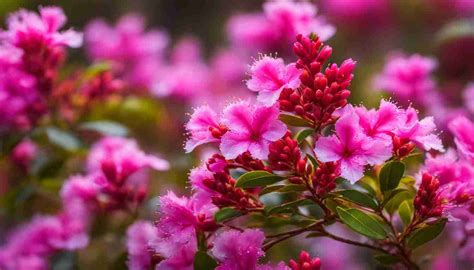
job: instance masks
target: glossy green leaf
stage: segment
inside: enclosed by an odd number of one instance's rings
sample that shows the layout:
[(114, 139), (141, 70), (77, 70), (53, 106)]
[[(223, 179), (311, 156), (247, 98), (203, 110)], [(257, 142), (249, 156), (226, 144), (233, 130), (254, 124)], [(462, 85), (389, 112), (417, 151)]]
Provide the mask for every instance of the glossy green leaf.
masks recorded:
[(398, 185), (404, 174), (405, 170), (405, 166), (402, 162), (396, 161), (392, 161), (387, 163), (386, 163), (381, 170), (379, 177), (380, 181), (380, 185), (382, 192), (388, 191), (396, 188)]
[(399, 208), (402, 202), (406, 200), (413, 200), (415, 194), (407, 190), (403, 189), (396, 189), (386, 194), (384, 201), (381, 203), (384, 205), (384, 209), (385, 209), (391, 214), (395, 213)]
[(269, 185), (276, 183), (285, 179), (284, 177), (273, 174), (266, 171), (252, 171), (246, 173), (242, 175), (238, 178), (236, 183), (236, 187), (245, 188), (261, 187)]
[(316, 158), (309, 154), (306, 155), (306, 156), (313, 166), (314, 170), (315, 169), (319, 167), (319, 165), (317, 161)]
[(445, 226), (447, 220), (446, 219), (442, 219), (432, 224), (428, 224), (425, 226), (413, 232), (407, 239), (407, 246), (413, 249), (418, 247), (434, 239), (441, 234)]
[(288, 114), (280, 114), (279, 116), (279, 120), (280, 120), (286, 124), (291, 126), (300, 127), (311, 127), (311, 124), (306, 120), (297, 116)]
[(402, 221), (405, 225), (407, 225), (411, 222), (413, 215), (413, 210), (414, 212), (413, 205), (407, 200), (406, 200), (402, 202), (398, 210), (399, 215)]
[(49, 127), (47, 128), (46, 129), (46, 133), (49, 141), (54, 144), (62, 148), (63, 149), (70, 151), (74, 151), (80, 148), (81, 144), (81, 143), (77, 137), (71, 133), (54, 127)]
[(309, 136), (314, 133), (314, 130), (312, 129), (303, 129), (296, 134), (295, 139), (297, 140), (298, 144), (300, 144)]
[(262, 189), (259, 194), (260, 196), (274, 192), (275, 192), (284, 187), (286, 185), (270, 185), (272, 186), (268, 186)]
[(375, 256), (374, 254), (374, 259), (379, 263), (383, 265), (392, 265), (397, 263), (401, 261), (402, 260), (398, 257), (393, 256), (388, 254), (376, 254)]
[(345, 224), (354, 231), (370, 238), (379, 239), (385, 239), (387, 234), (383, 227), (382, 223), (372, 216), (363, 212), (363, 211), (356, 209), (344, 209), (340, 207), (337, 207), (337, 212), (339, 216), (343, 222)]
[(216, 222), (221, 222), (228, 219), (239, 216), (241, 216), (243, 213), (233, 208), (227, 207), (221, 209), (215, 213), (214, 218)]
[(128, 128), (121, 124), (117, 122), (111, 121), (89, 121), (91, 122), (86, 122), (80, 125), (79, 128), (85, 130), (89, 130), (97, 132), (104, 135), (117, 136), (126, 136), (129, 132)]
[(378, 205), (376, 203), (369, 195), (356, 190), (341, 190), (343, 191), (338, 191), (334, 193), (338, 194), (347, 199), (362, 206), (367, 207), (373, 209), (377, 209)]
[(217, 266), (217, 262), (205, 252), (203, 251), (199, 251), (195, 254), (194, 261), (194, 270), (214, 270)]
[(268, 215), (282, 212), (289, 211), (297, 207), (305, 205), (310, 205), (314, 202), (308, 199), (298, 199), (300, 200), (293, 201), (277, 206), (267, 209), (266, 210), (266, 211)]

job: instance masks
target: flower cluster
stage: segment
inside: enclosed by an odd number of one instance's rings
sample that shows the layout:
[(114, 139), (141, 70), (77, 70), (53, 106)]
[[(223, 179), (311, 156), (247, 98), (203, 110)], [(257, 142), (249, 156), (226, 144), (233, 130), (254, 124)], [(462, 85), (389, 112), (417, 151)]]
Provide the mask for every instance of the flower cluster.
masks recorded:
[(9, 16), (7, 20), (7, 29), (3, 31), (0, 37), (0, 64), (2, 71), (0, 76), (1, 112), (0, 129), (5, 131), (10, 128), (22, 130), (28, 130), (47, 110), (47, 98), (50, 93), (59, 68), (65, 57), (65, 47), (79, 47), (82, 42), (82, 35), (72, 30), (62, 32), (58, 31), (66, 23), (66, 18), (61, 9), (56, 7), (41, 7), (39, 14), (24, 10), (17, 11)]
[(263, 13), (253, 13), (236, 15), (229, 20), (228, 25), (228, 30), (231, 41), (236, 48), (245, 48), (250, 51), (255, 52), (272, 52), (277, 51), (285, 53), (289, 52), (288, 46), (297, 34), (309, 35), (312, 31), (316, 33), (324, 40), (327, 40), (335, 34), (335, 28), (331, 25), (326, 23), (325, 19), (321, 16), (316, 16), (317, 10), (316, 6), (308, 2), (292, 0), (279, 0), (275, 1), (266, 1), (263, 6)]
[(6, 244), (0, 248), (0, 268), (5, 269), (48, 269), (47, 258), (60, 250), (72, 250), (83, 248), (88, 244), (89, 238), (87, 232), (93, 217), (98, 211), (127, 210), (134, 210), (145, 197), (147, 189), (147, 177), (142, 170), (148, 167), (157, 170), (165, 170), (169, 167), (167, 162), (155, 156), (147, 155), (139, 149), (135, 141), (128, 139), (116, 137), (106, 137), (94, 145), (87, 159), (87, 175), (70, 177), (64, 184), (61, 191), (62, 209), (57, 215), (39, 216), (10, 233)]

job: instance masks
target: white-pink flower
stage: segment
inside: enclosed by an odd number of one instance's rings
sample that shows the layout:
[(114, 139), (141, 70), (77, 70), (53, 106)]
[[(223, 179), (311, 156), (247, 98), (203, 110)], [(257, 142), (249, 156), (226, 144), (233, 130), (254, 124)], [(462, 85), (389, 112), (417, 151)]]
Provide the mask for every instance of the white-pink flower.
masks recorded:
[(449, 123), (449, 129), (453, 134), (455, 138), (455, 142), (459, 153), (461, 157), (471, 162), (474, 162), (474, 136), (473, 138), (474, 130), (474, 123), (465, 117), (461, 116), (461, 117), (456, 118)]
[(330, 136), (321, 138), (316, 142), (315, 151), (318, 159), (323, 162), (340, 162), (341, 170), (341, 176), (353, 183), (363, 177), (364, 170), (364, 166), (368, 164), (373, 165), (382, 163), (391, 157), (391, 144), (382, 143), (378, 140), (366, 136), (359, 123), (359, 117), (354, 112), (350, 112), (343, 115), (336, 123), (335, 127), (336, 133)]
[(208, 106), (202, 106), (196, 109), (195, 109), (189, 121), (185, 127), (189, 135), (184, 148), (187, 153), (193, 151), (195, 147), (207, 143), (221, 141), (215, 132), (214, 136), (212, 130), (220, 131), (220, 126), (218, 122), (218, 118), (216, 112)]
[(258, 92), (258, 96), (257, 100), (263, 104), (269, 106), (273, 105), (278, 99), (281, 92), (286, 88), (297, 88), (300, 84), (300, 80), (299, 78), (301, 71), (297, 69), (294, 63), (285, 66), (283, 59), (265, 56), (254, 63), (251, 67), (251, 79), (247, 81), (247, 87), (253, 91)]
[(257, 106), (253, 106), (246, 102), (239, 102), (230, 105), (224, 109), (222, 121), (229, 129), (222, 137), (221, 142), (220, 149), (223, 155), (228, 159), (232, 159), (245, 152), (249, 151), (253, 157), (260, 159), (266, 159), (269, 152), (269, 143), (282, 138), (288, 128), (282, 122), (278, 120), (279, 112), (278, 108), (274, 107)]
[(426, 117), (420, 120), (418, 118), (417, 112), (413, 107), (408, 107), (405, 111), (401, 111), (398, 126), (393, 133), (400, 138), (407, 139), (413, 142), (421, 149), (427, 151), (432, 149), (439, 151), (444, 151), (444, 148), (442, 142), (438, 136), (434, 134), (436, 127), (433, 117)]

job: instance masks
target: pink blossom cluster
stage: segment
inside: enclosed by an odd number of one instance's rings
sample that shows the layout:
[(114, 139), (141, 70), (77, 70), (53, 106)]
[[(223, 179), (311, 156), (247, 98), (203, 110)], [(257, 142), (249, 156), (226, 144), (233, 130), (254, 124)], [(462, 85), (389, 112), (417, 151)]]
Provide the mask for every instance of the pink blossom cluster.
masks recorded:
[(147, 190), (147, 176), (142, 169), (151, 168), (157, 170), (166, 170), (169, 166), (167, 162), (160, 158), (143, 153), (134, 140), (117, 137), (105, 137), (93, 146), (87, 158), (87, 174), (72, 176), (64, 184), (61, 190), (62, 209), (58, 214), (49, 216), (38, 216), (9, 234), (6, 245), (0, 247), (0, 268), (5, 269), (48, 269), (47, 258), (60, 250), (73, 250), (83, 248), (88, 244), (89, 238), (87, 232), (94, 215), (98, 214), (98, 211), (127, 210), (133, 210), (145, 197)]
[(287, 53), (288, 49), (294, 38), (298, 34), (308, 35), (313, 32), (317, 34), (324, 41), (328, 39), (334, 35), (335, 29), (332, 25), (328, 24), (322, 16), (317, 16), (317, 9), (315, 5), (309, 2), (292, 0), (277, 0), (273, 1), (266, 1), (263, 6), (263, 13), (254, 13), (240, 14), (236, 15), (229, 20), (228, 25), (229, 38), (233, 46), (237, 48), (243, 48), (252, 52), (271, 52), (278, 51), (283, 53)]
[(53, 82), (57, 74), (57, 70), (65, 56), (65, 47), (77, 48), (83, 43), (81, 34), (72, 30), (67, 30), (60, 33), (59, 29), (66, 23), (66, 18), (62, 10), (57, 7), (43, 7), (39, 9), (39, 14), (25, 10), (18, 11), (10, 15), (7, 20), (7, 29), (2, 31), (0, 35), (0, 66), (3, 71), (0, 76), (0, 94), (1, 112), (0, 128), (3, 133), (10, 129), (28, 130), (47, 110), (47, 99), (52, 89)]
[(397, 53), (390, 56), (387, 60), (383, 71), (375, 77), (374, 86), (377, 90), (382, 90), (390, 94), (398, 102), (402, 104), (408, 104), (413, 103), (427, 114), (434, 116), (437, 124), (444, 130), (447, 128), (450, 121), (459, 116), (468, 116), (473, 114), (470, 105), (472, 98), (472, 91), (469, 83), (464, 89), (449, 89), (451, 88), (444, 89), (436, 82), (433, 76), (438, 64), (434, 58), (422, 56), (418, 54), (409, 55), (405, 55)]

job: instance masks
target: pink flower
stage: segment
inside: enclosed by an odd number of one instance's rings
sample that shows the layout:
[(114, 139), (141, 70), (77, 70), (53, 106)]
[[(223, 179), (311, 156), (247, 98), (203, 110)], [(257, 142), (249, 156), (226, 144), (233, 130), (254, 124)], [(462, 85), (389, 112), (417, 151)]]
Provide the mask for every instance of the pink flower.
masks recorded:
[(262, 249), (262, 245), (265, 237), (262, 231), (255, 229), (248, 229), (243, 232), (233, 230), (224, 232), (217, 236), (214, 242), (214, 246), (212, 250), (212, 253), (220, 263), (216, 270), (242, 270), (259, 269), (258, 265), (258, 261), (260, 257), (264, 256), (264, 253)]
[(43, 42), (51, 46), (67, 46), (75, 48), (82, 46), (82, 34), (72, 30), (67, 30), (63, 32), (59, 32), (59, 30), (66, 22), (66, 17), (64, 14), (62, 9), (58, 7), (42, 7), (39, 14), (25, 10), (18, 11), (9, 16), (7, 23), (8, 31), (3, 33), (4, 38), (16, 46), (24, 48), (28, 44), (32, 44), (32, 42)]
[(220, 149), (226, 159), (232, 159), (245, 152), (249, 151), (253, 157), (260, 159), (266, 159), (269, 152), (269, 144), (283, 137), (286, 132), (287, 128), (282, 122), (278, 120), (279, 110), (274, 107), (252, 106), (246, 102), (239, 102), (229, 105), (224, 111), (222, 121), (230, 130), (223, 135), (221, 142)]
[(28, 171), (32, 161), (35, 159), (38, 152), (38, 148), (36, 144), (30, 140), (29, 139), (25, 139), (16, 145), (12, 152), (11, 159), (12, 157), (13, 162), (19, 166), (22, 170), (27, 171)]
[(196, 230), (205, 230), (214, 227), (214, 214), (217, 209), (211, 202), (209, 197), (196, 194), (190, 198), (182, 197), (178, 197), (171, 191), (167, 195), (160, 197), (160, 211), (161, 217), (157, 224), (157, 239), (150, 245), (156, 252), (166, 259), (159, 264), (156, 269), (192, 269), (194, 259), (194, 255), (197, 250), (196, 235)]
[(474, 113), (474, 83), (470, 83), (465, 89), (463, 93), (464, 103), (468, 110), (472, 113)]
[(100, 186), (94, 181), (92, 176), (80, 176), (78, 175), (69, 177), (63, 185), (61, 189), (60, 194), (64, 206), (66, 207), (70, 204), (75, 204), (78, 202), (88, 206), (91, 210), (95, 210), (95, 205), (97, 201), (98, 195), (100, 192)]
[(371, 138), (376, 139), (380, 139), (390, 144), (391, 142), (391, 135), (398, 122), (399, 111), (397, 107), (393, 103), (383, 100), (382, 99), (380, 106), (378, 110), (373, 109), (369, 110), (362, 106), (356, 107), (355, 112), (359, 117), (359, 123), (363, 130), (366, 135)]
[(135, 140), (118, 137), (106, 137), (95, 143), (91, 149), (87, 159), (87, 168), (89, 172), (93, 172), (101, 170), (104, 162), (112, 163), (116, 166), (117, 173), (130, 175), (137, 171), (147, 167), (160, 171), (169, 169), (169, 163), (162, 159), (152, 155), (145, 154), (139, 147)]
[[(87, 53), (91, 59), (102, 61), (111, 61), (113, 66), (114, 71), (124, 76), (125, 81), (134, 87), (143, 88), (148, 88), (152, 86), (161, 68), (163, 60), (163, 53), (168, 43), (168, 38), (164, 32), (155, 29), (150, 31), (145, 31), (144, 19), (132, 13), (121, 18), (114, 27), (109, 25), (104, 20), (96, 20), (86, 25), (85, 36)], [(102, 37), (107, 36), (107, 38)]]
[(301, 71), (296, 68), (295, 64), (284, 65), (283, 59), (265, 56), (254, 63), (251, 67), (251, 79), (247, 81), (247, 87), (253, 91), (258, 92), (258, 101), (267, 106), (273, 105), (279, 98), (281, 91), (286, 88), (296, 89), (300, 84), (299, 78)]
[(413, 142), (421, 149), (427, 151), (432, 149), (439, 151), (444, 151), (443, 145), (441, 141), (437, 135), (432, 133), (436, 130), (436, 128), (433, 117), (426, 117), (420, 120), (418, 118), (417, 112), (414, 108), (410, 107), (400, 113), (399, 122), (397, 129), (394, 132), (395, 135), (403, 139), (407, 139)]
[(148, 269), (152, 266), (151, 263), (151, 253), (149, 249), (149, 242), (156, 240), (156, 233), (155, 228), (151, 222), (140, 220), (132, 224), (127, 230), (127, 239), (128, 261), (128, 265), (130, 270), (139, 270)]
[(188, 153), (194, 150), (194, 148), (200, 145), (211, 142), (216, 142), (220, 141), (220, 137), (227, 130), (219, 125), (217, 114), (208, 106), (202, 106), (196, 109), (195, 109), (189, 121), (186, 125), (186, 129), (189, 134), (189, 138), (186, 142), (185, 147), (186, 152)]
[(356, 29), (378, 28), (385, 29), (380, 26), (387, 23), (390, 18), (390, 1), (386, 0), (353, 0), (349, 1), (343, 0), (324, 0), (321, 4), (328, 15), (332, 17), (332, 18), (345, 28)]
[(236, 48), (244, 48), (248, 51), (253, 52), (261, 52), (265, 53), (270, 52), (279, 51), (286, 53), (289, 44), (297, 34), (309, 35), (313, 31), (324, 41), (330, 38), (335, 32), (335, 28), (331, 25), (327, 24), (324, 18), (316, 15), (317, 8), (312, 3), (289, 0), (266, 1), (263, 6), (264, 13), (243, 14), (237, 15), (231, 18), (228, 24), (228, 30), (231, 41)]
[(437, 64), (434, 59), (415, 54), (416, 55), (406, 56), (397, 54), (390, 57), (387, 62), (382, 73), (377, 76), (375, 80), (375, 88), (391, 93), (400, 102), (406, 103), (411, 101), (417, 104), (425, 106), (430, 103), (429, 97), (433, 94), (436, 86), (435, 83), (431, 77), (433, 70), (436, 68)]
[(435, 156), (429, 154), (424, 164), (422, 171), (425, 171), (438, 178), (441, 185), (450, 184), (448, 183), (455, 182), (468, 183), (469, 181), (474, 180), (474, 167), (467, 161), (463, 160), (459, 160), (456, 151), (453, 149), (448, 149), (445, 153)]
[(153, 94), (159, 97), (164, 97), (169, 96), (187, 101), (196, 99), (210, 91), (210, 76), (211, 74), (209, 68), (201, 57), (201, 51), (200, 44), (194, 38), (186, 38), (179, 41), (177, 45), (173, 49), (171, 57), (171, 62), (160, 71), (160, 76), (156, 78), (151, 90)]
[(359, 117), (354, 113), (347, 113), (337, 121), (335, 126), (336, 134), (326, 137), (322, 137), (316, 142), (315, 151), (318, 159), (323, 162), (340, 162), (341, 172), (341, 176), (353, 183), (363, 177), (364, 167), (366, 164), (374, 165), (382, 163), (391, 157), (391, 146), (366, 136), (359, 124)]
[(456, 144), (458, 151), (462, 158), (464, 158), (470, 162), (474, 162), (474, 138), (472, 135), (474, 131), (474, 123), (465, 117), (460, 117), (456, 118), (449, 123), (449, 129), (454, 136), (454, 140)]

